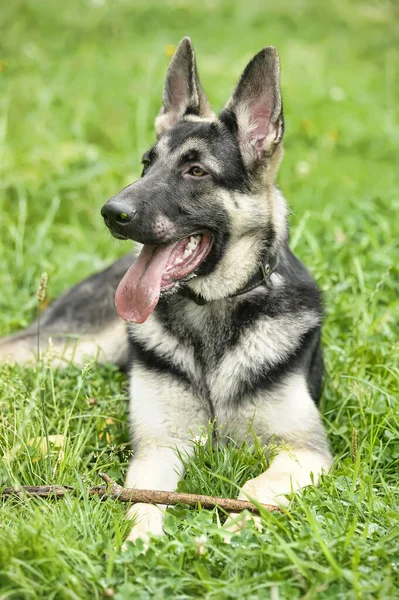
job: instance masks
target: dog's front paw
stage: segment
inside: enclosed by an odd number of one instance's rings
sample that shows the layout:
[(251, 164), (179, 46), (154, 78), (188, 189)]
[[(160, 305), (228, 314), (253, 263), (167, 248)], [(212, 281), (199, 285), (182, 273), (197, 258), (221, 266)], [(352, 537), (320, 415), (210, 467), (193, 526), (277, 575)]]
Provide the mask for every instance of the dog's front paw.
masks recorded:
[[(251, 501), (254, 500), (264, 504), (277, 505), (286, 505), (287, 501), (283, 496), (277, 499), (269, 485), (268, 478), (264, 474), (246, 482), (242, 488), (238, 497), (239, 500)], [(252, 521), (257, 529), (261, 532), (262, 526), (261, 517), (250, 514), (247, 510), (239, 514), (233, 512), (228, 518), (223, 526), (223, 538), (225, 542), (230, 542), (231, 536), (241, 531), (246, 525), (248, 521)]]
[(154, 505), (138, 503), (130, 508), (127, 514), (127, 518), (134, 520), (134, 524), (129, 534), (126, 539), (126, 542), (130, 541), (134, 543), (141, 538), (144, 542), (144, 547), (148, 549), (148, 543), (150, 535), (155, 536), (160, 536), (164, 535), (163, 529), (164, 513), (164, 509)]
[(247, 524), (250, 520), (260, 532), (261, 528), (261, 519), (259, 516), (255, 516), (251, 514), (247, 511), (243, 511), (242, 513), (231, 513), (224, 524), (222, 530), (222, 535), (223, 539), (226, 543), (230, 543), (232, 535), (239, 533)]

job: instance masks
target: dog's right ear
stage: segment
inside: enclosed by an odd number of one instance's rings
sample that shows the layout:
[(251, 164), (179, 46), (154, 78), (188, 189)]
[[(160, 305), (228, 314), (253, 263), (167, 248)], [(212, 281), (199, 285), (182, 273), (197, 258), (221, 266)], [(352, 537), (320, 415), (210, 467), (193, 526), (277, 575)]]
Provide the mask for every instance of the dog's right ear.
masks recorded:
[(161, 111), (155, 122), (155, 127), (157, 136), (161, 136), (165, 131), (172, 127), (187, 114), (192, 114), (203, 118), (214, 116), (208, 101), (200, 83), (198, 76), (194, 49), (190, 37), (185, 37), (180, 42), (173, 56), (167, 74), (163, 94)]
[(220, 115), (220, 119), (236, 131), (242, 154), (245, 163), (250, 166), (256, 161), (262, 161), (263, 157), (272, 154), (282, 140), (284, 129), (283, 110), (280, 86), (280, 64), (278, 52), (274, 47), (270, 46), (265, 48), (252, 59), (245, 69), (231, 97)]

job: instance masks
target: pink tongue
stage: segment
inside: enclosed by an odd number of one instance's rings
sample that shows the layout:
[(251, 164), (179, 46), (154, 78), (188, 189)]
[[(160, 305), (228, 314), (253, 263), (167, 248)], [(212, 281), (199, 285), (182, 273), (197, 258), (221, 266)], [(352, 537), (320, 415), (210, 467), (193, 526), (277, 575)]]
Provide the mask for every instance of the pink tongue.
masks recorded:
[(160, 246), (144, 245), (137, 260), (129, 269), (121, 281), (116, 291), (115, 298), (115, 302), (118, 314), (126, 321), (138, 323), (144, 323), (156, 306), (158, 302), (161, 289), (161, 282), (163, 274), (171, 254), (174, 249), (176, 244), (169, 244)]

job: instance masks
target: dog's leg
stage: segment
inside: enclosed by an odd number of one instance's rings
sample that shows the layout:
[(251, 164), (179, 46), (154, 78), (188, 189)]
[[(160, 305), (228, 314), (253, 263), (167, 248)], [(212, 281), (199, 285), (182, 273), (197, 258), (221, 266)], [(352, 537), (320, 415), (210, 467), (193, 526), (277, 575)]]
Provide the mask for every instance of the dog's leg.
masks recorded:
[[(295, 374), (281, 389), (273, 399), (265, 399), (265, 403), (258, 411), (253, 420), (254, 430), (262, 439), (262, 429), (271, 428), (277, 439), (283, 440), (280, 451), (265, 472), (244, 484), (238, 497), (243, 500), (254, 499), (260, 503), (287, 506), (289, 502), (286, 495), (312, 484), (317, 485), (321, 474), (328, 471), (332, 462), (320, 416), (307, 388), (305, 378)], [(238, 516), (231, 514), (224, 527), (231, 532), (239, 530), (243, 525), (243, 521), (230, 522)], [(260, 519), (255, 517), (255, 522), (259, 525)]]
[[(198, 433), (198, 428), (206, 426), (209, 417), (200, 400), (193, 394), (188, 385), (179, 380), (176, 376), (143, 366), (139, 363), (135, 363), (131, 383), (131, 401), (130, 410), (133, 441), (134, 457), (129, 467), (126, 479), (126, 487), (133, 488), (172, 491), (176, 489), (179, 480), (183, 473), (183, 466), (178, 453), (189, 457), (192, 453), (191, 439)], [(165, 507), (139, 503), (130, 507), (126, 516), (135, 522), (127, 540), (134, 541), (140, 538), (147, 540), (149, 534), (161, 535)]]
[[(179, 480), (183, 473), (182, 464), (178, 457), (178, 451), (183, 452), (189, 455), (191, 450), (188, 440), (165, 439), (157, 440), (151, 437), (148, 447), (139, 449), (129, 467), (126, 479), (126, 487), (140, 489), (171, 491), (175, 490)], [(134, 525), (128, 536), (126, 541), (135, 541), (140, 538), (147, 542), (149, 534), (159, 536), (163, 534), (163, 523), (166, 506), (138, 503), (128, 508), (127, 518), (134, 520)], [(172, 445), (170, 446), (162, 446), (163, 443)]]
[[(54, 366), (63, 366), (71, 362), (82, 365), (87, 359), (94, 358), (102, 362), (113, 362), (124, 368), (128, 361), (128, 336), (126, 326), (116, 313), (114, 298), (116, 288), (123, 276), (134, 260), (134, 253), (117, 260), (111, 267), (84, 280), (66, 292), (41, 315), (39, 344), (41, 356), (46, 354)], [(28, 365), (37, 359), (38, 330), (36, 322), (27, 329), (0, 340), (0, 362), (9, 362)]]
[[(242, 488), (238, 497), (242, 500), (255, 500), (261, 503), (282, 506), (288, 506), (289, 502), (286, 495), (292, 492), (313, 484), (317, 485), (322, 471), (327, 472), (331, 465), (331, 458), (312, 449), (299, 449), (285, 450), (281, 451), (272, 462), (268, 470), (257, 477), (246, 482)], [(246, 518), (237, 521), (238, 514), (232, 514), (226, 522), (224, 527), (231, 532), (238, 532), (244, 525)], [(260, 528), (260, 517), (254, 517), (255, 524)]]

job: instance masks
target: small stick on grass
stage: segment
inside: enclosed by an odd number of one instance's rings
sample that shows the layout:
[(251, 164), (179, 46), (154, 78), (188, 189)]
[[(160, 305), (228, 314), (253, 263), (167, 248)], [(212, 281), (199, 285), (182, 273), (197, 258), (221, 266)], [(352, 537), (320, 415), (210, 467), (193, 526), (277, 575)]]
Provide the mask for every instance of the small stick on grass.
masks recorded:
[[(282, 512), (281, 508), (275, 505), (263, 504), (256, 505), (251, 502), (226, 498), (221, 498), (196, 494), (190, 494), (164, 491), (124, 488), (111, 479), (106, 473), (98, 474), (108, 485), (88, 488), (87, 492), (89, 496), (98, 496), (104, 499), (108, 498), (122, 502), (172, 505), (183, 504), (194, 507), (200, 506), (205, 509), (221, 508), (227, 512), (239, 512), (246, 510), (253, 514), (259, 514), (261, 508), (270, 512), (276, 510)], [(55, 486), (25, 486), (18, 488), (6, 488), (0, 495), (4, 497), (23, 494), (48, 498), (62, 498), (75, 492), (80, 491), (70, 486)]]

